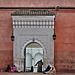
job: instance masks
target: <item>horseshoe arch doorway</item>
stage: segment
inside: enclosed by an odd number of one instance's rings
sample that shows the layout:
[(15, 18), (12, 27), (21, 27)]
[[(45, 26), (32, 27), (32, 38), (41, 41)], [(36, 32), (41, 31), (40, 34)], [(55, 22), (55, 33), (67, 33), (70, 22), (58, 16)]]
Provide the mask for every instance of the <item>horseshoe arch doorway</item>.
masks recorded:
[[(38, 61), (42, 59), (43, 62), (43, 58), (44, 54), (43, 48), (39, 43), (35, 42), (30, 42), (32, 43), (28, 43), (25, 48), (24, 51), (24, 57), (25, 55), (24, 62), (24, 72), (30, 72), (31, 68), (32, 65), (33, 67), (33, 72), (37, 72), (37, 66), (35, 66), (35, 65)], [(43, 67), (42, 65), (42, 69), (43, 71)]]

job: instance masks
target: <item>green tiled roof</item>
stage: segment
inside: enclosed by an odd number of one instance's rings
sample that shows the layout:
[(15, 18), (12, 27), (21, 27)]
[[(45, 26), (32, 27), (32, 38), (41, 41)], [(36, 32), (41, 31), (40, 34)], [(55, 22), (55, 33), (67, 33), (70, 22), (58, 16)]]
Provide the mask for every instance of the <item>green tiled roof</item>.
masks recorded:
[(55, 13), (49, 10), (27, 10), (22, 9), (18, 10), (12, 13), (11, 15), (15, 15), (13, 16), (20, 15), (28, 15), (28, 16), (32, 15), (33, 17), (33, 15), (37, 16), (41, 15), (39, 16), (50, 16), (51, 14), (51, 16), (55, 15)]

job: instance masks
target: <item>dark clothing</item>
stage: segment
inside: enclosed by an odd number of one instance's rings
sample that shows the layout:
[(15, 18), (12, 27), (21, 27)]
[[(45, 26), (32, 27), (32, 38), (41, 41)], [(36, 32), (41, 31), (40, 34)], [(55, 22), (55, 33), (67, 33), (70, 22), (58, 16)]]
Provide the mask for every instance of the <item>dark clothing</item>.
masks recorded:
[(44, 74), (49, 73), (54, 69), (51, 65), (46, 66), (48, 67), (43, 71)]
[(8, 71), (12, 69), (11, 68), (10, 65), (8, 65), (5, 71), (6, 72), (10, 72)]
[(38, 70), (36, 71), (41, 72), (42, 72), (42, 67), (43, 63), (41, 59), (40, 61), (37, 62), (35, 66), (38, 64)]
[(30, 72), (33, 72), (33, 66), (31, 66), (31, 68)]
[(48, 64), (47, 68), (42, 72), (44, 73), (50, 70), (51, 68)]

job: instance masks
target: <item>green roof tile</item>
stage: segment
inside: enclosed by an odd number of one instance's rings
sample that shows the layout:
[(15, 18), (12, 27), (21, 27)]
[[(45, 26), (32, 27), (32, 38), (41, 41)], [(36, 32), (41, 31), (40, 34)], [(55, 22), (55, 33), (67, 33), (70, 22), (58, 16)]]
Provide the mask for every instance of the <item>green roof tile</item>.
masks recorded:
[(51, 14), (51, 16), (55, 15), (55, 13), (49, 10), (27, 10), (22, 9), (18, 10), (12, 13), (11, 15), (15, 15), (13, 16), (20, 15), (28, 15), (29, 16), (31, 15), (34, 16), (32, 15), (36, 16), (34, 15), (39, 16), (37, 15), (44, 16), (50, 16)]

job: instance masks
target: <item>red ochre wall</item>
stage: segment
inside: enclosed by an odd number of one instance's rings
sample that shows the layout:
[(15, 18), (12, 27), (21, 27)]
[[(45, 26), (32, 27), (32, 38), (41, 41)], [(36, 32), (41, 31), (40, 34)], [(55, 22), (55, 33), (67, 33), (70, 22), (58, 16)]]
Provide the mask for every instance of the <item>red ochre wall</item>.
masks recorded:
[(56, 16), (55, 25), (56, 39), (54, 43), (55, 54), (54, 58), (55, 56), (55, 66), (58, 72), (59, 71), (71, 71), (69, 72), (74, 71), (75, 71), (75, 9), (70, 9), (72, 10), (67, 9), (61, 10), (63, 9), (59, 10), (58, 14)]
[(54, 6), (55, 7), (57, 5), (61, 6), (62, 8), (62, 6), (65, 7), (74, 7), (75, 5), (75, 0), (0, 0), (0, 7), (53, 7)]
[[(68, 71), (72, 72), (70, 71), (75, 71), (75, 34), (74, 36), (75, 32), (75, 9), (60, 9), (57, 14), (56, 17), (55, 22), (55, 26), (56, 40), (54, 42), (54, 66), (55, 66), (57, 71), (59, 72), (64, 71)], [(13, 42), (11, 41), (12, 29), (12, 20), (11, 13), (17, 10), (15, 9), (0, 9), (0, 69), (6, 70), (5, 69), (9, 63), (11, 67), (13, 64)], [(55, 12), (55, 9), (51, 9), (51, 11)]]
[(0, 70), (3, 69), (5, 69), (9, 63), (11, 66), (13, 63), (13, 44), (10, 37), (11, 37), (12, 31), (12, 22), (11, 15), (11, 11), (3, 9), (4, 10), (0, 10)]

